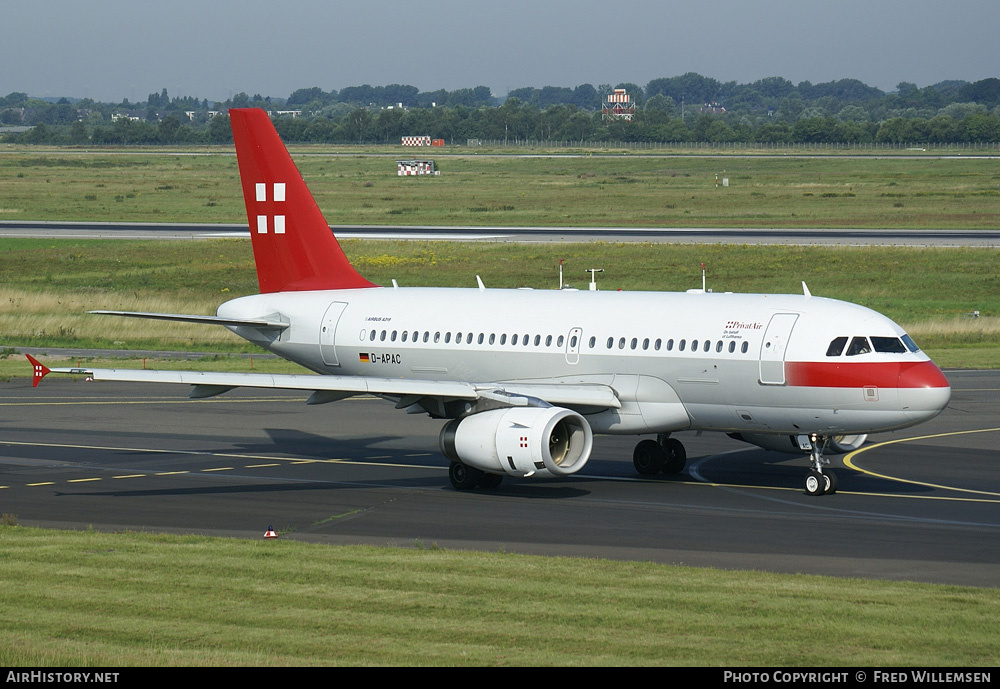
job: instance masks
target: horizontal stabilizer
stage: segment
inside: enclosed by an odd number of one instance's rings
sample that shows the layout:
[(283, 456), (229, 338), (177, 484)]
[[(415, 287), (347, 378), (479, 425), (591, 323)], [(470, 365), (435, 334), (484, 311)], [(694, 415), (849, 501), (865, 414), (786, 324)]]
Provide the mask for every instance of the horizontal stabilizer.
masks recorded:
[(150, 319), (207, 324), (235, 327), (243, 326), (264, 329), (273, 329), (282, 330), (289, 327), (289, 323), (266, 317), (258, 319), (236, 319), (212, 316), (121, 311), (95, 310), (88, 313), (100, 315), (108, 315)]

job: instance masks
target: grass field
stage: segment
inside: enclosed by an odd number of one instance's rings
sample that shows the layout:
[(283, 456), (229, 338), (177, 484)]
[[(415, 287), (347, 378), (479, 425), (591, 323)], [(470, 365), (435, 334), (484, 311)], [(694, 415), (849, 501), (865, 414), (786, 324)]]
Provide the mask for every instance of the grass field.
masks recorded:
[[(869, 306), (902, 324), (942, 366), (971, 368), (1000, 367), (1000, 253), (992, 249), (912, 249), (889, 247), (795, 247), (596, 243), (576, 244), (529, 244), (365, 241), (344, 241), (345, 251), (363, 274), (381, 285), (395, 279), (403, 286), (474, 286), (477, 273), (489, 287), (556, 288), (558, 259), (564, 259), (567, 282), (583, 289), (588, 279), (584, 269), (602, 266), (601, 289), (680, 290), (701, 286), (700, 263), (708, 264), (708, 286), (715, 291), (799, 293), (804, 279), (813, 295), (843, 299)], [(87, 310), (100, 309), (212, 314), (221, 302), (257, 291), (249, 240), (210, 240), (195, 242), (27, 240), (9, 239), (0, 242), (0, 348), (30, 346), (249, 352), (259, 350), (219, 327), (90, 316)], [(978, 310), (980, 318), (967, 317)]]
[(727, 572), (646, 563), (445, 551), (420, 542), (407, 549), (318, 546), (285, 540), (257, 541), (169, 535), (77, 533), (0, 526), (0, 609), (4, 609), (4, 633), (0, 639), (0, 664), (8, 667), (209, 665), (554, 666), (684, 666), (995, 667), (998, 656), (1000, 590), (746, 572)]
[[(301, 148), (296, 161), (330, 224), (593, 226), (699, 227), (997, 228), (1000, 224), (1000, 169), (995, 158), (930, 159), (921, 157), (881, 158), (728, 156), (724, 157), (601, 155), (556, 158), (423, 153), (388, 146), (378, 155), (330, 155), (321, 149)], [(0, 219), (40, 220), (176, 222), (245, 222), (235, 157), (223, 153), (187, 155), (155, 152), (14, 151), (0, 155)], [(443, 173), (438, 177), (397, 177), (395, 158), (433, 155)], [(716, 184), (728, 178), (728, 189)]]

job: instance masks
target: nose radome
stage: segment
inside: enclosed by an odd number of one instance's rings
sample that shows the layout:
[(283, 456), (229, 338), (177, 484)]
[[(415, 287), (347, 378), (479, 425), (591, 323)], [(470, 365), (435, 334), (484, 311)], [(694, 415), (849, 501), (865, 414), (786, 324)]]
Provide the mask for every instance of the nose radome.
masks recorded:
[(898, 385), (899, 400), (902, 408), (914, 422), (925, 421), (934, 417), (945, 409), (950, 401), (951, 389), (947, 379), (935, 363), (928, 360), (903, 369), (899, 372)]

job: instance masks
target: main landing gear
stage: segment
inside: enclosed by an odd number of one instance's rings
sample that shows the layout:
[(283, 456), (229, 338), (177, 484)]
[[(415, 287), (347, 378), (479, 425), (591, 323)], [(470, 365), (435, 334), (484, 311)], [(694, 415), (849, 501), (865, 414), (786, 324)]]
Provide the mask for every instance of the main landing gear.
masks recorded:
[(488, 473), (460, 462), (451, 462), (449, 469), (449, 478), (452, 485), (456, 490), (470, 490), (475, 488), (494, 489), (500, 485), (503, 479), (502, 475)]
[(648, 476), (660, 473), (671, 474), (680, 473), (684, 468), (686, 461), (686, 451), (682, 443), (666, 434), (658, 434), (656, 440), (646, 439), (637, 444), (633, 453), (633, 461), (635, 468), (641, 475)]
[(810, 434), (811, 447), (811, 469), (805, 480), (805, 490), (808, 495), (816, 496), (834, 494), (837, 489), (837, 481), (836, 474), (830, 469), (823, 470), (824, 465), (829, 465), (829, 460), (822, 456), (822, 451), (828, 441), (827, 437), (821, 437), (816, 434)]

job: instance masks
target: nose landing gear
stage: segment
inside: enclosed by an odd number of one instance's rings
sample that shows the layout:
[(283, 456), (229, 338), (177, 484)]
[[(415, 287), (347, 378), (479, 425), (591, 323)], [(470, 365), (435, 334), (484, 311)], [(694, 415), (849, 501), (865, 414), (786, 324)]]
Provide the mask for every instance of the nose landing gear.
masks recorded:
[(829, 460), (823, 457), (822, 452), (828, 442), (828, 438), (819, 436), (815, 433), (810, 435), (811, 448), (811, 469), (805, 480), (805, 492), (813, 496), (834, 494), (837, 489), (837, 481), (836, 474), (828, 468), (824, 470), (824, 466), (829, 464)]

